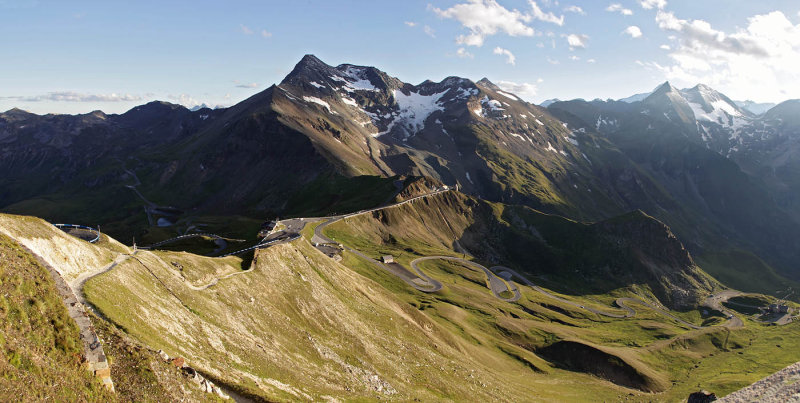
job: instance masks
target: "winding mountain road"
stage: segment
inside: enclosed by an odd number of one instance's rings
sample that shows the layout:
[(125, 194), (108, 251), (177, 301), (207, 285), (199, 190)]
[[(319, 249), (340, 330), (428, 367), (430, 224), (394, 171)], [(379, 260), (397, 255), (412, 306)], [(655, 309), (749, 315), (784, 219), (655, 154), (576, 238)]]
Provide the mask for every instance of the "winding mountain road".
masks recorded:
[[(602, 316), (621, 319), (635, 317), (636, 311), (627, 304), (636, 303), (647, 307), (691, 329), (699, 329), (707, 327), (693, 324), (674, 315), (665, 309), (639, 298), (618, 298), (615, 302), (623, 312), (609, 312), (585, 306), (579, 303), (562, 298), (538, 286), (514, 270), (504, 266), (494, 266), (490, 269), (475, 262), (453, 256), (429, 256), (416, 259), (411, 262), (411, 266), (417, 277), (410, 277), (408, 270), (397, 270), (370, 257), (355, 249), (339, 244), (342, 248), (367, 260), (379, 267), (397, 276), (414, 288), (424, 292), (435, 292), (442, 289), (442, 284), (424, 273), (417, 265), (423, 261), (437, 259), (455, 261), (484, 272), (487, 277), (488, 287), (496, 298), (509, 302), (516, 302), (522, 297), (518, 287), (510, 280), (514, 275), (524, 284), (544, 295), (565, 304)], [(323, 231), (329, 225), (347, 218), (380, 210), (399, 206), (420, 199), (449, 191), (449, 189), (441, 189), (397, 203), (344, 215), (318, 218), (326, 221), (316, 227), (312, 239), (313, 244), (338, 244), (336, 241), (324, 235)], [(732, 329), (743, 327), (743, 322), (737, 315), (721, 306), (721, 303), (738, 294), (738, 291), (731, 290), (710, 296), (703, 305), (717, 309), (724, 313), (728, 320), (720, 326)], [(508, 276), (506, 281), (495, 275), (499, 270), (501, 275), (505, 272)], [(500, 295), (506, 291), (512, 292), (513, 296), (509, 298), (505, 298)], [(307, 218), (300, 221), (310, 222), (316, 219)]]
[[(344, 249), (372, 263), (378, 267), (398, 277), (414, 288), (420, 291), (429, 293), (438, 291), (442, 289), (442, 284), (438, 281), (429, 277), (415, 267), (416, 275), (406, 270), (390, 265), (385, 264), (374, 259), (355, 249), (349, 247), (345, 245), (340, 245)], [(300, 220), (304, 222), (309, 222), (321, 219), (325, 221), (317, 226), (314, 231), (311, 241), (316, 245), (335, 244), (339, 245), (341, 244), (323, 234), (323, 230), (329, 225), (344, 219), (385, 209), (396, 207), (430, 196), (446, 192), (450, 189), (439, 189), (432, 192), (389, 205), (360, 211), (354, 213), (313, 219), (308, 218)]]
[[(414, 259), (410, 265), (419, 275), (430, 281), (435, 281), (419, 270), (418, 263), (429, 260), (445, 260), (457, 262), (482, 272), (486, 275), (488, 287), (496, 298), (500, 299), (507, 302), (513, 302), (521, 299), (521, 294), (518, 288), (512, 283), (508, 283), (496, 275), (489, 269), (484, 266), (472, 261), (461, 258), (449, 256), (429, 256)], [(513, 296), (509, 298), (500, 296), (504, 292), (511, 292)]]

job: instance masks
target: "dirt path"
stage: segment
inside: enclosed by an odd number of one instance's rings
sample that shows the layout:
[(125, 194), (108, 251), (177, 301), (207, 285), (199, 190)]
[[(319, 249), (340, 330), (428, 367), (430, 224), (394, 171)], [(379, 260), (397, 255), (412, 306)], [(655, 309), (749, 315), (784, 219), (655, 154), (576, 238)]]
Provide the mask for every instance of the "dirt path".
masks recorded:
[[(236, 276), (252, 272), (255, 268), (252, 266), (246, 270), (244, 270), (217, 277), (205, 284), (200, 286), (196, 286), (184, 279), (184, 282), (187, 287), (195, 291), (202, 291), (216, 285), (221, 281)], [(279, 244), (288, 243), (301, 238), (298, 236), (280, 239), (257, 245), (252, 249), (260, 249)], [(163, 262), (160, 257), (156, 256), (156, 257)]]
[(70, 286), (77, 298), (79, 302), (85, 305), (86, 303), (83, 293), (83, 287), (88, 280), (96, 276), (107, 272), (139, 252), (138, 249), (131, 254), (121, 254), (116, 257), (114, 261), (99, 269), (82, 273), (81, 275), (69, 283)]

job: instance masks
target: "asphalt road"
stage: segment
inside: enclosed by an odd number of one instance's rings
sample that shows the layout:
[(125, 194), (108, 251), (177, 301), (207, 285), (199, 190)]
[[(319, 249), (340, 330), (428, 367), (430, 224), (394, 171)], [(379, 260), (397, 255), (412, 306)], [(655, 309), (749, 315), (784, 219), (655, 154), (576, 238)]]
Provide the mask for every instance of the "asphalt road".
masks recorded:
[[(686, 321), (672, 314), (666, 310), (641, 299), (635, 298), (618, 298), (615, 303), (626, 312), (622, 313), (607, 312), (588, 307), (575, 302), (564, 299), (553, 294), (536, 285), (515, 271), (509, 268), (501, 266), (494, 266), (492, 270), (502, 270), (512, 274), (522, 280), (522, 282), (544, 295), (563, 303), (569, 305), (603, 316), (615, 318), (627, 318), (635, 316), (636, 311), (627, 304), (630, 303), (637, 303), (648, 307), (692, 329), (700, 329), (705, 326), (699, 326)], [(740, 294), (738, 291), (729, 290), (710, 297), (706, 301), (706, 305), (710, 301), (715, 301), (720, 306), (713, 308), (720, 310), (730, 318), (723, 326), (733, 329), (743, 327), (743, 322), (739, 317), (721, 306), (721, 302)]]
[[(422, 272), (417, 265), (423, 261), (439, 259), (453, 261), (460, 263), (482, 272), (486, 275), (489, 288), (495, 297), (507, 302), (513, 302), (519, 300), (521, 296), (518, 288), (513, 283), (505, 281), (484, 266), (472, 261), (461, 258), (449, 256), (429, 256), (416, 259), (411, 262), (411, 266), (419, 275), (431, 280), (433, 280)], [(500, 294), (507, 291), (511, 292), (513, 296), (509, 298), (502, 297)]]
[[(414, 268), (418, 276), (409, 275), (409, 271), (392, 267), (376, 260), (355, 249), (342, 245), (343, 249), (369, 261), (380, 268), (398, 277), (417, 290), (425, 292), (435, 292), (442, 289), (442, 284), (438, 281), (429, 277), (419, 270)], [(363, 210), (354, 213), (329, 217), (296, 219), (304, 223), (322, 220), (326, 220), (315, 228), (311, 241), (315, 244), (338, 244), (336, 241), (324, 235), (323, 230), (329, 225), (343, 219), (403, 205), (425, 197), (449, 191), (447, 190), (438, 190), (427, 194), (419, 196), (397, 203), (371, 209)], [(280, 223), (288, 225), (286, 222), (292, 220), (285, 220)]]
[(707, 298), (703, 304), (704, 306), (721, 311), (729, 320), (723, 326), (733, 329), (744, 327), (743, 321), (732, 311), (724, 307), (722, 303), (733, 297), (739, 296), (743, 294), (739, 291), (733, 290), (726, 290), (712, 295)]
[[(312, 238), (312, 243), (317, 243), (321, 244), (330, 243), (337, 243), (323, 234), (324, 228), (331, 224), (341, 220), (347, 218), (370, 213), (384, 209), (396, 207), (430, 196), (442, 193), (448, 192), (450, 189), (444, 189), (435, 191), (396, 203), (380, 207), (360, 211), (353, 213), (328, 217), (316, 218), (327, 220), (315, 228), (314, 234)], [(313, 219), (304, 219), (307, 221)]]
[(622, 307), (627, 313), (617, 313), (600, 311), (563, 298), (557, 296), (536, 285), (526, 278), (514, 270), (504, 266), (494, 266), (491, 270), (501, 270), (507, 272), (521, 280), (526, 285), (532, 288), (542, 294), (565, 304), (592, 312), (599, 315), (616, 318), (625, 318), (635, 316), (635, 311), (628, 307)]
[[(422, 280), (434, 286), (430, 287), (421, 287), (403, 271), (395, 270), (375, 260), (352, 248), (342, 245), (344, 249), (372, 262), (382, 268), (396, 275), (416, 289), (427, 292), (439, 291), (442, 287), (440, 282), (428, 276), (418, 268), (417, 264), (425, 260), (438, 259), (457, 261), (473, 268), (481, 270), (486, 274), (489, 288), (496, 297), (507, 302), (511, 302), (519, 300), (521, 296), (519, 289), (510, 279), (515, 276), (525, 284), (541, 294), (565, 304), (603, 316), (614, 318), (628, 318), (636, 316), (636, 311), (627, 303), (637, 303), (648, 307), (692, 329), (699, 329), (703, 327), (681, 319), (662, 308), (637, 298), (620, 298), (615, 301), (623, 312), (608, 312), (588, 307), (576, 302), (559, 297), (538, 286), (512, 269), (504, 266), (495, 266), (490, 269), (471, 261), (460, 258), (448, 256), (431, 256), (419, 258), (411, 262), (411, 267)], [(313, 244), (337, 243), (323, 234), (324, 229), (329, 225), (346, 218), (401, 205), (421, 198), (448, 191), (440, 190), (398, 203), (345, 215), (319, 218), (326, 220), (316, 227), (312, 239)], [(718, 305), (709, 305), (721, 311), (728, 317), (728, 321), (723, 325), (729, 328), (739, 328), (743, 326), (742, 320), (733, 313), (721, 306), (722, 301), (739, 294), (734, 291), (726, 291), (710, 297), (706, 302)], [(507, 282), (500, 278), (494, 273), (500, 271), (508, 274)], [(499, 295), (506, 290), (514, 293), (512, 298), (504, 298)], [(315, 219), (299, 219), (307, 222)]]

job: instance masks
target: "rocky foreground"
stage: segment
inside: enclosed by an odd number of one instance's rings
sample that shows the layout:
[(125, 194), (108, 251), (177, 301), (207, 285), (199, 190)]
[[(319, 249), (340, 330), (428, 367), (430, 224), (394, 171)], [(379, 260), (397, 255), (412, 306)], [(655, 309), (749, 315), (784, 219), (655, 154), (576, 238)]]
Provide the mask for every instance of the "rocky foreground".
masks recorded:
[(733, 403), (744, 402), (761, 402), (765, 403), (778, 402), (796, 402), (800, 401), (800, 361), (756, 382), (719, 400), (721, 402), (729, 402)]

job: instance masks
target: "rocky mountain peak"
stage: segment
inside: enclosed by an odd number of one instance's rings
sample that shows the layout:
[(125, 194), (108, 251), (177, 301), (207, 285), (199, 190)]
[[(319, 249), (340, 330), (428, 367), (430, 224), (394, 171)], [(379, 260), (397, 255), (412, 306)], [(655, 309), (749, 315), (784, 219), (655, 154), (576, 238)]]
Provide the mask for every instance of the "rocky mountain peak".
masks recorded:
[(37, 116), (37, 115), (15, 107), (1, 114), (3, 117), (8, 118), (15, 120), (25, 119), (31, 117)]
[(306, 54), (297, 64), (295, 68), (296, 70), (298, 67), (311, 69), (318, 68), (329, 68), (330, 66), (325, 63), (314, 55), (312, 54)]
[(491, 82), (488, 78), (484, 77), (485, 78), (480, 79), (476, 84), (486, 87), (493, 90), (500, 90), (500, 87)]
[(665, 82), (657, 87), (645, 100), (646, 102), (648, 99), (661, 97), (667, 94), (680, 94), (678, 89), (671, 85), (669, 81), (665, 81)]
[[(713, 120), (714, 117), (726, 117), (722, 115), (727, 113), (727, 117), (749, 117), (751, 113), (741, 108), (733, 101), (723, 94), (708, 86), (703, 84), (699, 84), (692, 88), (682, 90), (681, 92), (685, 99), (691, 104), (695, 104), (695, 116), (697, 120)], [(714, 116), (710, 118), (705, 115), (709, 113), (715, 114), (720, 116)], [(703, 110), (706, 114), (699, 113), (698, 114), (697, 107)]]

